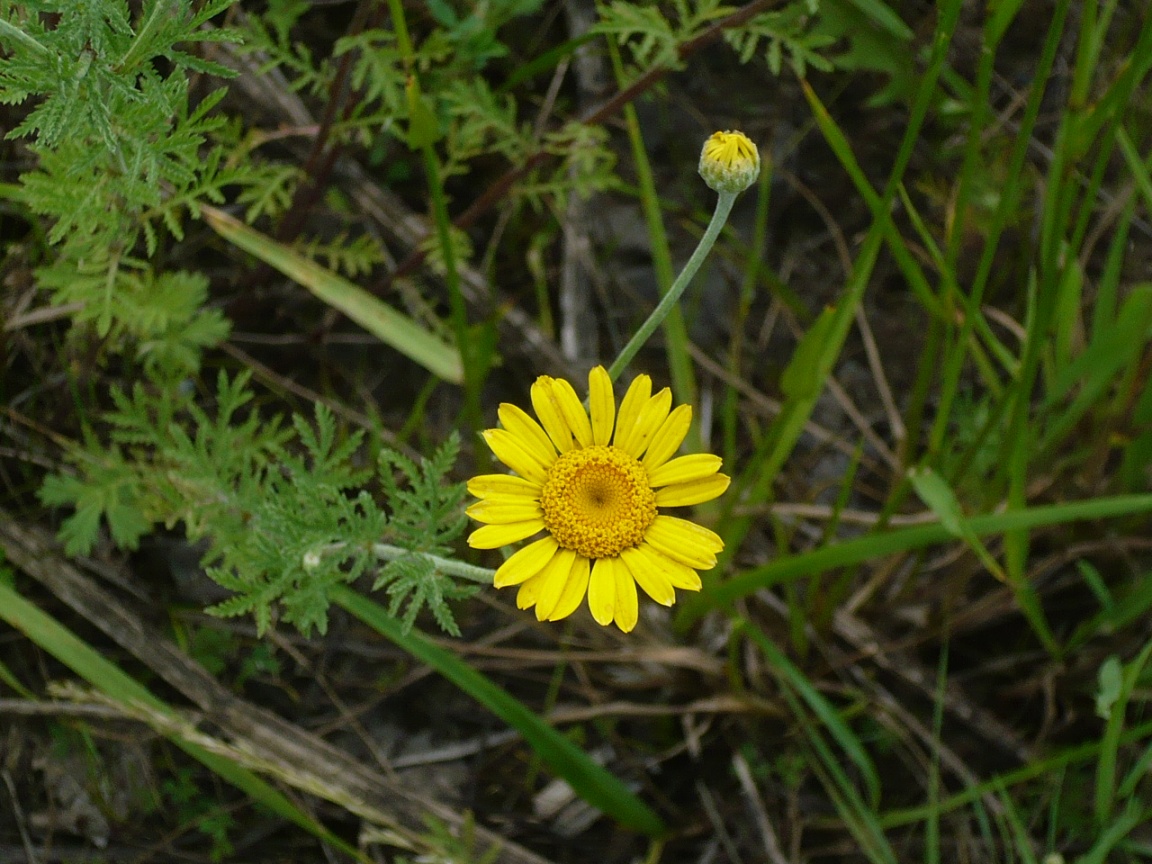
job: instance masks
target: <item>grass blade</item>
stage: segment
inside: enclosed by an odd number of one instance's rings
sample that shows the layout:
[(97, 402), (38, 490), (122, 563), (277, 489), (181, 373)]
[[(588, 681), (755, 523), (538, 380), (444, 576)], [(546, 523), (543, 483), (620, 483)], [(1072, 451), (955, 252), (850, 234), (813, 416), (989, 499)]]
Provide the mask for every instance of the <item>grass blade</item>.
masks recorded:
[(1147, 825), (1152, 816), (1152, 808), (1143, 808), (1137, 799), (1131, 799), (1126, 807), (1102, 833), (1089, 852), (1077, 859), (1077, 864), (1105, 864), (1110, 860), (1109, 855), (1113, 848), (1138, 827)]
[(859, 759), (863, 759), (868, 785), (877, 784), (871, 792), (874, 796), (879, 794), (878, 776), (855, 736), (840, 719), (835, 711), (764, 634), (741, 619), (736, 619), (738, 632), (743, 631), (754, 641), (775, 669), (782, 693), (796, 719), (801, 725), (817, 760), (810, 763), (829, 795), (849, 831), (853, 834), (862, 852), (875, 864), (896, 864), (897, 858), (884, 833), (874, 809), (867, 804), (841, 766), (841, 760), (810, 720), (796, 696), (797, 691), (857, 766), (861, 766)]
[[(782, 558), (741, 573), (724, 583), (706, 587), (701, 593), (685, 602), (683, 620), (690, 623), (710, 608), (727, 605), (760, 589), (840, 567), (860, 564), (870, 559), (921, 548), (947, 541), (953, 537), (944, 526), (936, 524), (898, 529), (826, 546), (807, 553)], [(969, 517), (968, 526), (978, 536), (1014, 530), (1025, 530), (1083, 520), (1111, 518), (1152, 511), (1152, 493), (1101, 498)]]
[(1139, 680), (1152, 654), (1152, 641), (1146, 643), (1139, 655), (1124, 667), (1119, 694), (1110, 707), (1107, 724), (1101, 743), (1101, 752), (1097, 765), (1094, 807), (1097, 824), (1102, 825), (1112, 815), (1115, 803), (1115, 787), (1121, 735), (1124, 728), (1128, 705)]
[[(908, 124), (883, 194), (877, 195), (863, 173), (847, 139), (806, 81), (801, 84), (818, 128), (872, 210), (873, 221), (853, 263), (842, 298), (821, 325), (828, 341), (809, 362), (811, 374), (826, 379), (833, 369), (872, 275), (882, 244), (886, 240), (911, 285), (924, 287), (922, 300), (931, 308), (935, 304), (922, 273), (892, 222), (889, 204), (902, 180), (940, 75), (962, 3), (958, 0), (950, 0), (943, 6), (926, 73), (917, 92)], [(746, 506), (765, 502), (771, 495), (777, 473), (793, 450), (816, 404), (819, 395), (788, 398), (745, 474), (756, 478), (749, 488), (731, 490), (728, 501), (741, 500)], [(741, 516), (733, 519), (726, 509), (721, 518), (727, 525), (724, 535), (726, 548), (717, 571), (722, 572), (731, 558), (739, 549), (750, 528), (750, 518)], [(677, 626), (683, 626), (687, 616), (682, 611), (677, 618)]]
[[(922, 806), (890, 811), (880, 817), (880, 823), (885, 829), (913, 824), (930, 819), (933, 810), (941, 814), (953, 811), (973, 802), (990, 793), (999, 793), (1002, 789), (1040, 778), (1049, 778), (1068, 765), (1092, 761), (1098, 758), (1101, 746), (1099, 742), (1091, 742), (1062, 751), (1052, 756), (1031, 762), (1016, 770), (998, 775), (987, 781), (972, 785), (950, 797), (930, 806)], [(1121, 736), (1121, 744), (1146, 741), (1152, 733), (1152, 720), (1129, 730)]]
[(1045, 648), (1054, 656), (1059, 653), (1059, 647), (1048, 625), (1038, 598), (1031, 584), (1024, 578), (1010, 579), (998, 562), (970, 526), (952, 489), (941, 476), (929, 467), (922, 466), (908, 470), (908, 478), (918, 495), (940, 519), (942, 527), (955, 537), (964, 541), (984, 566), (994, 577), (1008, 585), (1013, 590), (1018, 604)]
[(879, 800), (881, 791), (880, 779), (874, 764), (860, 741), (836, 709), (812, 684), (800, 669), (757, 627), (744, 619), (737, 618), (735, 635), (743, 632), (754, 641), (768, 662), (770, 667), (781, 684), (792, 689), (800, 696), (859, 770), (867, 788), (869, 799), (874, 807)]
[(910, 41), (914, 35), (912, 31), (894, 11), (881, 0), (849, 0), (849, 2), (868, 17), (877, 25), (893, 36), (903, 41)]
[(381, 340), (450, 383), (459, 384), (463, 382), (463, 364), (458, 350), (446, 344), (412, 320), (358, 286), (244, 224), (221, 210), (201, 204), (202, 214), (210, 226), (227, 241), (258, 258), (309, 290), (319, 299), (343, 313)]

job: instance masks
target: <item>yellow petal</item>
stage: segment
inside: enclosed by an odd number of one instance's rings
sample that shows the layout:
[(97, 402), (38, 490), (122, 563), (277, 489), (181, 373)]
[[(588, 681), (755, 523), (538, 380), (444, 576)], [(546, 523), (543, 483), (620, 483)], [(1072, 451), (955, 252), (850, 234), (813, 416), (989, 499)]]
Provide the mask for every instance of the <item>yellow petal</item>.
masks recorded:
[(485, 496), (478, 502), (474, 502), (472, 506), (481, 503), (493, 506), (526, 506), (540, 503), (540, 492), (528, 495), (520, 494), (509, 495), (507, 494), (494, 494)]
[(502, 403), (498, 410), (498, 416), (503, 427), (517, 437), (522, 445), (539, 461), (549, 466), (556, 458), (556, 451), (544, 429), (524, 411), (517, 406), (509, 403)]
[(675, 602), (675, 592), (670, 580), (651, 560), (636, 548), (630, 548), (623, 551), (620, 557), (635, 580), (650, 598), (663, 605), (670, 606)]
[(667, 418), (654, 435), (647, 451), (641, 461), (650, 472), (658, 468), (674, 455), (686, 436), (691, 424), (692, 409), (690, 405), (684, 404), (673, 409)]
[(596, 366), (589, 372), (589, 400), (593, 438), (593, 442), (598, 445), (608, 445), (611, 441), (615, 415), (615, 402), (611, 380), (603, 366)]
[(520, 584), (539, 573), (552, 558), (560, 547), (550, 534), (517, 551), (497, 569), (494, 578), (494, 587), (502, 588)]
[(587, 414), (579, 398), (571, 384), (563, 379), (553, 379), (553, 392), (558, 403), (562, 414), (577, 442), (583, 447), (591, 446), (592, 441), (592, 428)]
[(717, 473), (700, 480), (670, 485), (656, 491), (656, 503), (658, 507), (688, 506), (711, 500), (721, 495), (729, 487), (731, 480), (727, 475)]
[(485, 441), (499, 460), (525, 478), (535, 483), (542, 484), (547, 480), (547, 466), (526, 449), (518, 437), (506, 430), (498, 429), (489, 429), (482, 433)]
[(701, 454), (692, 454), (675, 458), (656, 469), (648, 471), (650, 484), (654, 488), (679, 483), (685, 483), (703, 479), (716, 473), (722, 465), (722, 460), (719, 456), (703, 453)]
[(541, 572), (544, 579), (544, 583), (536, 602), (536, 616), (539, 621), (547, 620), (553, 612), (563, 592), (577, 554), (570, 550), (562, 549), (548, 564)]
[(545, 574), (539, 573), (522, 583), (517, 593), (516, 603), (518, 608), (523, 610), (529, 608), (535, 604), (545, 583)]
[(637, 623), (638, 615), (638, 601), (635, 581), (626, 566), (618, 559), (608, 559), (614, 561), (614, 579), (616, 592), (615, 609), (615, 621), (620, 630), (626, 633), (631, 632)]
[(542, 519), (535, 519), (518, 523), (485, 525), (473, 532), (467, 540), (470, 547), (480, 549), (494, 549), (517, 542), (533, 535), (545, 527)]
[(468, 481), (467, 488), (469, 493), (478, 498), (484, 498), (492, 496), (504, 496), (521, 495), (538, 498), (543, 490), (541, 485), (517, 476), (506, 474), (477, 475)]
[(723, 542), (720, 537), (710, 530), (687, 520), (659, 514), (649, 527), (645, 535), (645, 542), (661, 553), (694, 569), (709, 569), (716, 564), (716, 554), (723, 549)]
[(616, 422), (616, 429), (614, 442), (617, 447), (630, 436), (633, 427), (641, 411), (650, 399), (651, 391), (651, 377), (642, 374), (636, 377), (627, 391), (621, 403)]
[(588, 604), (594, 619), (603, 626), (609, 625), (613, 620), (616, 601), (614, 559), (597, 559), (592, 563), (588, 593)]
[(477, 521), (490, 524), (508, 524), (527, 521), (541, 518), (543, 514), (538, 502), (528, 501), (513, 503), (495, 503), (490, 500), (481, 500), (468, 507), (466, 511), (467, 515)]
[(573, 442), (571, 431), (564, 419), (553, 393), (552, 384), (554, 379), (548, 376), (539, 376), (531, 388), (531, 399), (534, 409), (549, 437), (561, 454), (572, 448)]
[(591, 562), (588, 558), (578, 555), (573, 564), (561, 595), (547, 620), (553, 621), (560, 620), (570, 615), (579, 607), (588, 589)]
[(690, 567), (673, 560), (659, 552), (646, 543), (642, 544), (634, 550), (647, 559), (653, 566), (667, 577), (673, 587), (684, 590), (698, 591), (702, 588), (702, 583), (698, 573)]
[(631, 431), (624, 443), (617, 442), (617, 446), (637, 459), (647, 448), (653, 436), (668, 416), (671, 407), (672, 395), (669, 388), (662, 388), (657, 394), (650, 398), (641, 410)]

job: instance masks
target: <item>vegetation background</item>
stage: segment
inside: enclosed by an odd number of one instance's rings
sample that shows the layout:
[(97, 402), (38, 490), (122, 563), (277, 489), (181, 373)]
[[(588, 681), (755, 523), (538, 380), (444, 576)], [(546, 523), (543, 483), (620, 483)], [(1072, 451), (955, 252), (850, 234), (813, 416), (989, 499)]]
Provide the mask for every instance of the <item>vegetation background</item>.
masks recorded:
[[(1137, 862), (1151, 859), (1152, 370), (1151, 18), (1147, 4), (1104, 0), (788, 0), (646, 2), (575, 0), (0, 0), (0, 579), (0, 861), (873, 862)], [(696, 407), (692, 443), (722, 454), (734, 487), (696, 517), (723, 534), (728, 548), (700, 594), (668, 610), (648, 603), (633, 634), (598, 627), (586, 613), (543, 626), (481, 580), (500, 557), (465, 548), (462, 480), (492, 465), (477, 435), (541, 373), (581, 382), (589, 366), (615, 357), (703, 233), (714, 199), (694, 172), (703, 140), (716, 129), (740, 129), (758, 143), (765, 165), (680, 307), (633, 365)]]

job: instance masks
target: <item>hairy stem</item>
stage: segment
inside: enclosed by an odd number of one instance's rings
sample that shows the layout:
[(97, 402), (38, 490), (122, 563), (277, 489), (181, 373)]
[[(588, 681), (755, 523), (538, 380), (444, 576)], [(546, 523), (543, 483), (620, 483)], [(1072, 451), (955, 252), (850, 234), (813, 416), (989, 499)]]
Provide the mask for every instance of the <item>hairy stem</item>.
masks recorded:
[(627, 344), (608, 370), (610, 379), (615, 380), (659, 326), (677, 302), (707, 256), (726, 222), (738, 193), (730, 192), (720, 192), (718, 198), (715, 211), (704, 235), (683, 269), (652, 313)]
[(426, 553), (415, 552), (404, 548), (382, 543), (373, 544), (373, 550), (377, 557), (386, 560), (392, 560), (409, 555), (417, 555), (427, 559), (440, 571), (449, 575), (465, 578), (479, 583), (491, 585), (495, 574), (494, 570), (469, 564), (453, 559), (446, 558)]

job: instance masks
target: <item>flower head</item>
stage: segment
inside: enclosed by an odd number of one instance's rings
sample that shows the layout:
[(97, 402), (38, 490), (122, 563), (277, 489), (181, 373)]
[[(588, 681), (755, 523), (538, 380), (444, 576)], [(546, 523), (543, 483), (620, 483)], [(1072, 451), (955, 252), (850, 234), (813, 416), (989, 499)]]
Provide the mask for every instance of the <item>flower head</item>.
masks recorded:
[(590, 611), (598, 623), (632, 631), (638, 616), (637, 584), (655, 601), (669, 607), (675, 600), (675, 589), (700, 590), (699, 570), (712, 568), (724, 543), (713, 531), (686, 520), (661, 513), (662, 508), (691, 505), (714, 499), (727, 489), (731, 479), (719, 472), (721, 457), (703, 453), (672, 458), (690, 428), (691, 406), (671, 407), (671, 393), (666, 387), (653, 396), (650, 376), (637, 376), (617, 410), (611, 381), (603, 366), (589, 373), (589, 411), (585, 410), (570, 382), (541, 375), (531, 388), (531, 399), (540, 423), (514, 404), (501, 404), (498, 415), (503, 428), (484, 431), (484, 438), (499, 460), (519, 475), (497, 474), (473, 477), (467, 490), (479, 499), (466, 513), (483, 525), (471, 534), (468, 543), (475, 548), (497, 548), (544, 532), (544, 536), (514, 553), (494, 574), (496, 588), (518, 585), (517, 606), (522, 609), (534, 606), (538, 620), (559, 620), (575, 612), (587, 594)]
[(739, 131), (718, 131), (708, 138), (703, 147), (698, 170), (707, 185), (716, 192), (738, 193), (750, 187), (758, 178), (761, 165), (757, 147), (749, 138)]

